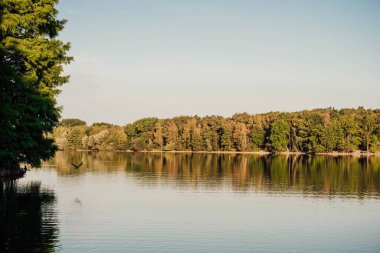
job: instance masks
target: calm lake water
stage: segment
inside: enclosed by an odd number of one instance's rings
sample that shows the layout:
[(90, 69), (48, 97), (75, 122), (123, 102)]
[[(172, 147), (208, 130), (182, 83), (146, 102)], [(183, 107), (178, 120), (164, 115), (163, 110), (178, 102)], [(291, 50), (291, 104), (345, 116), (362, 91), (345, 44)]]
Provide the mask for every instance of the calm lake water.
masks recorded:
[[(41, 169), (32, 170), (22, 179), (12, 182), (1, 182), (0, 209), (0, 252), (200, 252), (380, 252), (380, 157), (365, 158), (343, 157), (337, 158), (317, 156), (267, 156), (247, 155), (128, 153), (104, 152), (93, 153), (77, 152), (58, 152), (53, 160), (45, 163)], [(82, 164), (79, 169), (74, 169), (71, 163)]]

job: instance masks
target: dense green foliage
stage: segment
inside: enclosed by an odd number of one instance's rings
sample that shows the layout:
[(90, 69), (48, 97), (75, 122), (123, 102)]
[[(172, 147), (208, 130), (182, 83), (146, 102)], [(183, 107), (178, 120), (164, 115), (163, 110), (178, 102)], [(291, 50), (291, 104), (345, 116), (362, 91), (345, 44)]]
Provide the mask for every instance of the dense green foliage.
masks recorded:
[(1, 0), (1, 42), (2, 60), (14, 68), (15, 71), (31, 86), (38, 89), (45, 96), (55, 102), (55, 97), (59, 92), (58, 87), (67, 82), (69, 77), (61, 75), (63, 69), (62, 65), (70, 62), (73, 58), (66, 55), (70, 45), (55, 38), (63, 28), (66, 21), (56, 19), (58, 12), (54, 7), (58, 2), (58, 0)]
[(270, 112), (272, 113), (250, 115), (246, 113), (236, 114), (229, 118), (218, 116), (194, 117), (184, 116), (169, 119), (143, 118), (125, 126), (125, 134), (120, 133), (120, 127), (108, 125), (96, 124), (90, 127), (83, 126), (67, 127), (60, 127), (55, 130), (54, 137), (61, 149), (119, 150), (127, 149), (137, 151), (149, 150), (176, 151), (255, 151), (264, 150), (272, 152), (292, 151), (297, 152), (320, 153), (337, 151), (342, 152), (352, 152), (358, 150), (377, 152), (380, 146), (380, 110), (365, 109), (361, 107), (357, 109), (343, 109), (339, 110), (331, 108), (308, 110), (290, 113)]
[[(68, 120), (62, 120), (58, 127), (54, 129), (53, 135), (57, 145), (60, 150), (95, 150), (93, 151), (102, 150), (126, 150), (126, 136), (124, 132), (124, 128), (120, 126), (116, 126), (105, 123), (96, 123), (90, 126), (87, 126), (86, 122), (76, 119), (72, 119)], [(75, 123), (73, 124), (67, 124), (67, 122)]]
[(2, 0), (0, 4), (0, 16), (1, 20), (0, 33), (0, 61), (1, 67), (0, 106), (0, 165), (1, 169), (11, 169), (18, 168), (19, 163), (27, 163), (37, 167), (42, 159), (46, 159), (53, 155), (55, 150), (52, 139), (46, 135), (58, 124), (59, 110), (56, 104), (56, 96), (59, 92), (58, 87), (69, 80), (67, 76), (61, 76), (62, 65), (70, 62), (72, 58), (65, 55), (70, 46), (55, 38), (62, 29), (65, 22), (56, 19), (57, 11), (54, 7), (58, 0)]
[(3, 63), (0, 63), (0, 77), (1, 83), (0, 90), (1, 94), (0, 99), (1, 108), (0, 113), (0, 127), (1, 131), (0, 140), (0, 159), (2, 168), (15, 168), (21, 162), (37, 165), (40, 163), (40, 159), (47, 159), (55, 151), (52, 138), (45, 138), (45, 133), (52, 130), (54, 126), (58, 123), (58, 115), (51, 100), (41, 95), (39, 91), (30, 87), (17, 77), (11, 69)]

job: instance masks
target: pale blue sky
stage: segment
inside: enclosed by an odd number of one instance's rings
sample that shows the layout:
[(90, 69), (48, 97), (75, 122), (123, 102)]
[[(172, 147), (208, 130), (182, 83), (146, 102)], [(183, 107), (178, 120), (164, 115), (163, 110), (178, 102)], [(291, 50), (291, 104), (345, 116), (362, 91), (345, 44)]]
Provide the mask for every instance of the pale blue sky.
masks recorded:
[(76, 59), (65, 71), (72, 76), (70, 82), (64, 86), (58, 100), (64, 108), (62, 117), (81, 118), (90, 123), (102, 121), (119, 124), (124, 124), (146, 116), (152, 116), (161, 118), (182, 115), (216, 115), (230, 116), (236, 112), (258, 113), (272, 111), (291, 111), (321, 107), (356, 107), (362, 105), (369, 108), (380, 108), (380, 1), (347, 1), (235, 1), (180, 0), (172, 1), (62, 0), (58, 6), (60, 17), (68, 19), (68, 23), (60, 38), (73, 44), (70, 53)]

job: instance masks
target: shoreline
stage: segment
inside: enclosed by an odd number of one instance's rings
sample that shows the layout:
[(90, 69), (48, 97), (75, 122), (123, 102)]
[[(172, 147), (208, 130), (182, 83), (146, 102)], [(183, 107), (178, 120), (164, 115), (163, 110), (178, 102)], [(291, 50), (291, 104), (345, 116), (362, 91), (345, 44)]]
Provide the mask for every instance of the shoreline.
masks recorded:
[(315, 153), (299, 152), (291, 151), (275, 152), (271, 152), (262, 150), (258, 151), (190, 151), (192, 150), (186, 151), (180, 151), (172, 150), (174, 151), (158, 150), (144, 150), (140, 151), (124, 150), (82, 150), (79, 149), (75, 150), (57, 150), (60, 151), (91, 152), (113, 152), (136, 153), (169, 153), (178, 154), (182, 153), (195, 154), (241, 154), (264, 155), (306, 155), (329, 156), (335, 157), (342, 156), (366, 157), (371, 156), (380, 156), (380, 152), (373, 153), (364, 151), (344, 152), (325, 152), (327, 153), (319, 152)]
[(21, 178), (24, 176), (27, 170), (19, 167), (20, 168), (8, 169), (0, 169), (0, 181), (9, 180), (13, 180)]

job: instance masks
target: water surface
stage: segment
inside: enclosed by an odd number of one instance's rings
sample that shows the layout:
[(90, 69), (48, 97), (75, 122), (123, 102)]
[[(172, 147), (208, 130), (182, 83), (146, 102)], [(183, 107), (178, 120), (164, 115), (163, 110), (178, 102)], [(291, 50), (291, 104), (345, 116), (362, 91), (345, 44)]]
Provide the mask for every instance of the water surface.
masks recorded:
[[(44, 164), (43, 168), (28, 172), (27, 176), (14, 182), (1, 182), (0, 198), (1, 224), (0, 252), (211, 252), (380, 252), (380, 157), (369, 158), (306, 156), (276, 156), (201, 154), (122, 153), (110, 152), (87, 153), (83, 152), (58, 152), (55, 158)], [(74, 169), (71, 163), (82, 163), (80, 169)]]

